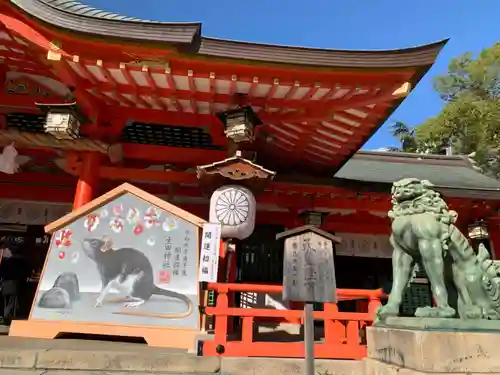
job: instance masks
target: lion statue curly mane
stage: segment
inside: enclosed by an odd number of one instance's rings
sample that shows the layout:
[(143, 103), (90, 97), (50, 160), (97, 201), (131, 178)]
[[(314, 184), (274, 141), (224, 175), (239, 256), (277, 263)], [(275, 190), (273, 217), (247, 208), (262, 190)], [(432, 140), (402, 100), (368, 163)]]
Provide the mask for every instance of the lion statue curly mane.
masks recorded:
[(500, 268), (491, 260), (488, 252), (484, 246), (480, 245), (477, 256), (474, 252), (467, 239), (455, 226), (457, 213), (449, 209), (444, 200), (429, 181), (409, 178), (395, 182), (391, 190), (392, 200), (392, 209), (388, 214), (392, 222), (392, 232), (390, 240), (393, 250), (393, 285), (387, 304), (377, 311), (377, 320), (398, 315), (404, 292), (410, 280), (413, 268), (417, 262), (422, 266), (428, 276), (436, 306), (419, 307), (414, 314), (419, 317), (431, 317), (473, 319), (500, 319)]

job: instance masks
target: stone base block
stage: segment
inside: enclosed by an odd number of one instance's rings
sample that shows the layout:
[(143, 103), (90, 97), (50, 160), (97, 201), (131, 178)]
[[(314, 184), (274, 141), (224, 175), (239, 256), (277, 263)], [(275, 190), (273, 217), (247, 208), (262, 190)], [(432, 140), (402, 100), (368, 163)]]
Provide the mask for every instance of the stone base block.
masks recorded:
[(481, 332), (500, 333), (500, 321), (496, 320), (467, 320), (447, 318), (435, 318), (401, 317), (388, 317), (383, 322), (379, 322), (374, 325), (378, 327), (420, 330), (428, 331), (429, 330), (461, 332)]
[[(374, 359), (367, 358), (363, 360), (365, 365), (364, 368), (364, 375), (427, 375), (432, 373), (415, 370), (397, 366), (385, 363)], [(449, 372), (445, 373), (440, 373), (440, 375), (446, 375), (461, 374), (458, 372)], [(469, 372), (467, 375), (479, 375), (484, 373)], [(500, 373), (496, 372), (488, 372), (488, 375), (500, 375)]]
[[(395, 367), (387, 366), (377, 372), (387, 375), (395, 368), (418, 371), (411, 374), (426, 373), (500, 373), (500, 357), (498, 353), (500, 346), (500, 332), (471, 332), (424, 330), (414, 330), (382, 327), (368, 327), (367, 332), (368, 358)], [(375, 375), (374, 370), (370, 370), (366, 375)]]

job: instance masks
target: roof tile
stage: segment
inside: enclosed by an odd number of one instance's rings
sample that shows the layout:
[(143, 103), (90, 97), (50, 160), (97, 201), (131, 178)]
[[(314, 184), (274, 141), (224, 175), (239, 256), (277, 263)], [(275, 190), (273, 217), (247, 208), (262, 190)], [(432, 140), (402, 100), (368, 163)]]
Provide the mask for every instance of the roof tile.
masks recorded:
[(423, 156), (394, 153), (373, 152), (367, 153), (361, 151), (356, 154), (335, 174), (335, 178), (380, 183), (392, 183), (403, 178), (415, 178), (428, 180), (436, 186), (443, 187), (469, 189), (483, 189), (500, 190), (500, 181), (493, 179), (474, 170), (466, 160), (457, 156), (449, 157), (440, 156), (430, 159)]

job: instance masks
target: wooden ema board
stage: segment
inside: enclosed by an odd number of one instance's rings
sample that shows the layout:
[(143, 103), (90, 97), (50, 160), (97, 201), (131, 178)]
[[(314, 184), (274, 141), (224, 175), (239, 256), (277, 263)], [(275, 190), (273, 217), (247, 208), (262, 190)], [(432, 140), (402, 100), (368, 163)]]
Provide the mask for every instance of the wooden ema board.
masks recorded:
[(45, 338), (55, 338), (62, 333), (76, 333), (120, 336), (143, 337), (150, 346), (191, 349), (200, 330), (201, 318), (198, 307), (202, 298), (198, 284), (199, 238), (201, 229), (205, 221), (162, 200), (128, 184), (124, 184), (47, 226), (46, 232), (53, 234), (52, 239), (28, 321), (13, 321), (8, 335), (15, 336)]

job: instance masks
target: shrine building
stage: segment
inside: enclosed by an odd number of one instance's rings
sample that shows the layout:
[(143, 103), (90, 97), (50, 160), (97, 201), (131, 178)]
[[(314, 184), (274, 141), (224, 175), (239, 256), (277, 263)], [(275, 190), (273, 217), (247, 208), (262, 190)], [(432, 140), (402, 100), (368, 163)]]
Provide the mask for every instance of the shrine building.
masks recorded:
[[(51, 0), (7, 0), (0, 3), (0, 71), (3, 90), (0, 96), (0, 146), (4, 147), (4, 173), (0, 173), (0, 234), (3, 240), (22, 254), (42, 263), (49, 243), (42, 227), (126, 181), (208, 221), (210, 193), (219, 187), (221, 178), (237, 181), (254, 192), (257, 206), (256, 225), (250, 236), (235, 242), (236, 254), (221, 281), (241, 283), (280, 284), (282, 279), (283, 250), (275, 239), (276, 234), (308, 222), (343, 239), (335, 249), (337, 288), (378, 289), (391, 276), (390, 222), (386, 213), (391, 208), (390, 191), (391, 183), (406, 176), (430, 180), (457, 214), (459, 228), (476, 240), (485, 241), (494, 259), (500, 259), (500, 182), (480, 174), (466, 157), (361, 151), (360, 149), (418, 84), (434, 62), (447, 40), (411, 48), (386, 51), (352, 51), (269, 45), (204, 37), (201, 23), (156, 22), (121, 16), (86, 6), (75, 1)], [(9, 170), (7, 151), (14, 146), (19, 170)]]

